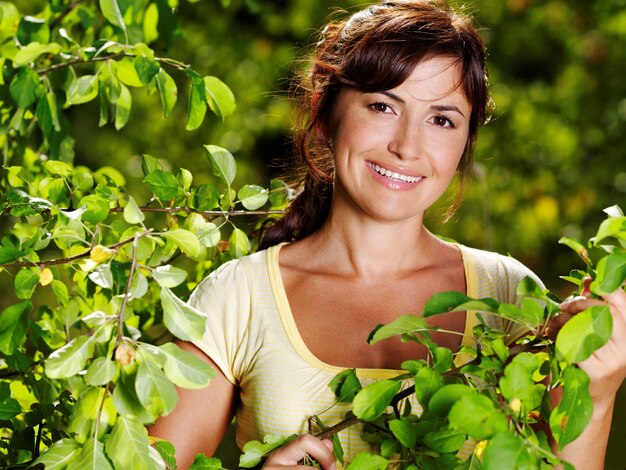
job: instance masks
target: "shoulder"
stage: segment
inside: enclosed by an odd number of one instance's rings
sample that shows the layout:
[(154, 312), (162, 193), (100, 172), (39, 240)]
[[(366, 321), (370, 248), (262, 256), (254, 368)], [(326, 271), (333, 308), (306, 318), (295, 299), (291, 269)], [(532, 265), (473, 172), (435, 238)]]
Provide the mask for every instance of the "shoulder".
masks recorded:
[(464, 258), (466, 266), (473, 270), (478, 284), (486, 285), (489, 284), (507, 292), (515, 292), (518, 285), (524, 278), (529, 277), (543, 287), (543, 284), (533, 271), (515, 258), (498, 253), (459, 245)]

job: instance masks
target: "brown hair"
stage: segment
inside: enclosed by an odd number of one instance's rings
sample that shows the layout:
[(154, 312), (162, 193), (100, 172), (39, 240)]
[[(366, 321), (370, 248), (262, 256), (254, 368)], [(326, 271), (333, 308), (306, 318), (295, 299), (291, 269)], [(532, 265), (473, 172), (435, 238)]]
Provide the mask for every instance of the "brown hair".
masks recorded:
[(490, 103), (483, 43), (468, 17), (454, 12), (444, 0), (384, 0), (356, 13), (344, 21), (332, 22), (325, 27), (317, 44), (309, 74), (301, 79), (295, 89), (299, 105), (299, 124), (295, 136), (297, 155), (300, 159), (297, 179), (302, 190), (290, 205), (284, 216), (264, 231), (259, 248), (264, 248), (280, 242), (301, 239), (316, 231), (325, 221), (329, 213), (333, 190), (334, 170), (333, 156), (322, 134), (327, 130), (334, 105), (341, 89), (346, 87), (365, 92), (372, 92), (393, 89), (405, 81), (418, 63), (426, 57), (441, 56), (456, 58), (461, 66), (461, 87), (472, 108), (470, 119), (468, 140), (458, 168), (460, 186), (449, 212), (450, 216), (460, 203), (464, 184), (470, 177), (474, 144), (479, 126), (488, 120)]

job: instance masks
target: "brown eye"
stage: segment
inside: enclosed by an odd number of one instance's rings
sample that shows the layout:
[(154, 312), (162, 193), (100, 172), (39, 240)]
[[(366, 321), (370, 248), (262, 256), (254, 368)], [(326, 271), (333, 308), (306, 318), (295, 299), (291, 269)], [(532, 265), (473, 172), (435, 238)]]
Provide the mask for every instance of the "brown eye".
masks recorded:
[(452, 122), (447, 117), (439, 115), (440, 116), (436, 116), (433, 118), (433, 122), (436, 126), (445, 127), (454, 127)]
[(369, 105), (369, 108), (376, 112), (381, 113), (388, 113), (393, 111), (391, 107), (387, 104), (382, 102), (377, 102)]

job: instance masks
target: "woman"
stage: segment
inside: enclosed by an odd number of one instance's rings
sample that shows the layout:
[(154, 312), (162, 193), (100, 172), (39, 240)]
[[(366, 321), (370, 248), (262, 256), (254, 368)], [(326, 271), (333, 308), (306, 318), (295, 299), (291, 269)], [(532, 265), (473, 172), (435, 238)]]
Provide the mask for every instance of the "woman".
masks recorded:
[[(284, 218), (268, 230), (261, 246), (270, 248), (223, 266), (201, 283), (189, 303), (208, 314), (208, 331), (201, 342), (180, 345), (210, 363), (218, 373), (209, 388), (200, 391), (180, 390), (180, 402), (173, 414), (159, 420), (150, 432), (174, 443), (181, 468), (187, 466), (197, 452), (212, 454), (236, 411), (238, 444), (270, 434), (306, 433), (308, 416), (317, 414), (330, 426), (341, 419), (347, 408), (336, 405), (327, 384), (339, 370), (355, 367), (362, 383), (397, 375), (402, 360), (427, 356), (413, 344), (389, 340), (370, 347), (365, 340), (374, 327), (409, 312), (419, 313), (433, 293), (452, 290), (514, 303), (517, 283), (532, 272), (510, 258), (441, 241), (423, 226), (424, 213), (444, 193), (457, 173), (461, 188), (471, 168), (473, 147), (478, 127), (488, 118), (489, 102), (482, 41), (468, 19), (451, 11), (445, 3), (432, 0), (384, 1), (324, 29), (316, 50), (310, 75), (301, 88), (304, 123), (297, 138), (299, 153), (305, 163), (304, 188)], [(620, 291), (609, 298), (616, 324), (613, 341), (580, 366), (591, 373), (595, 415), (585, 434), (561, 454), (580, 468), (603, 468), (596, 457), (605, 450), (614, 396), (626, 373), (624, 345), (626, 341), (626, 294)], [(269, 456), (265, 468), (295, 467), (306, 453), (317, 459), (324, 469), (335, 468), (329, 444), (306, 434)], [(472, 312), (436, 316), (432, 323), (457, 333), (470, 332), (476, 318)], [(348, 459), (365, 448), (357, 429), (350, 428), (340, 436)], [(487, 317), (492, 326), (508, 332), (511, 342), (524, 331), (498, 317)], [(574, 315), (594, 300), (576, 298), (562, 307), (567, 314)], [(455, 350), (461, 344), (460, 335), (440, 335), (434, 338), (441, 345)]]

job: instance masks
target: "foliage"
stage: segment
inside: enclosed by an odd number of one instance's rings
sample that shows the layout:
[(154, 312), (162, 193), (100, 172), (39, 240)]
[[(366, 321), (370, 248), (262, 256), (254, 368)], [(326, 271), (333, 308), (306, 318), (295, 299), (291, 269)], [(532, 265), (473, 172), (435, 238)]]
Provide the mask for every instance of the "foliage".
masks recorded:
[[(235, 101), (228, 87), (215, 76), (202, 76), (182, 61), (157, 55), (158, 43), (171, 34), (172, 11), (165, 2), (100, 0), (99, 4), (78, 2), (51, 2), (36, 16), (21, 15), (13, 3), (1, 2), (0, 35), (3, 71), (1, 139), (4, 152), (0, 209), (4, 231), (0, 240), (0, 267), (5, 281), (13, 285), (11, 303), (0, 315), (0, 467), (42, 465), (48, 468), (175, 468), (172, 449), (163, 441), (152, 448), (144, 425), (171, 411), (179, 400), (174, 386), (199, 389), (208, 385), (214, 373), (210, 367), (169, 340), (175, 337), (186, 341), (201, 338), (205, 330), (204, 313), (192, 309), (182, 300), (209, 270), (230, 259), (247, 254), (254, 247), (247, 235), (250, 222), (235, 222), (265, 206), (261, 214), (280, 213), (287, 202), (285, 185), (274, 180), (271, 191), (258, 185), (232, 186), (238, 169), (232, 154), (224, 148), (206, 144), (206, 164), (214, 171), (216, 184), (195, 184), (193, 174), (184, 168), (170, 172), (163, 161), (148, 154), (142, 156), (143, 188), (134, 195), (127, 188), (125, 176), (111, 165), (94, 170), (73, 163), (73, 141), (68, 114), (73, 107), (99, 99), (99, 125), (122, 129), (129, 119), (136, 87), (159, 97), (164, 117), (170, 114), (177, 102), (178, 88), (167, 70), (184, 71), (190, 90), (185, 125), (188, 130), (199, 127), (209, 109), (221, 119), (234, 112)], [(221, 468), (218, 460), (198, 457), (195, 468)]]
[[(587, 358), (611, 338), (612, 318), (608, 306), (594, 306), (577, 315), (565, 324), (554, 341), (550, 339), (547, 329), (551, 319), (560, 314), (559, 299), (527, 277), (518, 285), (519, 305), (501, 303), (491, 298), (473, 299), (457, 292), (436, 293), (426, 304), (422, 316), (405, 315), (374, 330), (369, 337), (370, 344), (396, 336), (407, 342), (415, 342), (428, 347), (427, 360), (407, 360), (402, 365), (405, 373), (393, 379), (382, 380), (362, 387), (354, 369), (342, 371), (329, 384), (339, 402), (352, 402), (352, 409), (343, 421), (331, 427), (322, 426), (318, 437), (331, 438), (350, 425), (363, 424), (363, 438), (374, 446), (375, 453), (359, 453), (347, 466), (347, 470), (396, 468), (405, 469), (430, 468), (481, 469), (487, 470), (551, 468), (558, 465), (571, 469), (571, 465), (560, 460), (552, 451), (546, 433), (548, 428), (560, 449), (579, 436), (591, 419), (593, 404), (588, 390), (589, 378), (575, 363)], [(618, 206), (606, 209), (608, 217), (586, 246), (575, 240), (564, 238), (561, 242), (575, 249), (585, 263), (586, 270), (574, 270), (567, 276), (580, 294), (588, 288), (586, 278), (591, 276), (590, 293), (597, 296), (623, 288), (626, 277), (626, 218)], [(475, 347), (463, 346), (454, 352), (433, 342), (430, 332), (439, 328), (429, 326), (424, 318), (448, 312), (477, 310), (480, 321), (473, 331)], [(509, 346), (505, 345), (506, 333), (488, 327), (482, 317), (486, 314), (500, 315), (524, 326), (529, 333)], [(477, 444), (465, 463), (457, 455), (469, 439)], [(549, 393), (558, 387), (562, 388), (562, 398), (553, 409), (550, 404)], [(258, 453), (259, 443), (247, 443), (241, 458), (245, 463), (253, 450)], [(457, 355), (468, 358), (464, 364), (456, 367), (452, 359)], [(343, 463), (341, 449), (337, 449), (338, 439), (334, 439), (336, 457)], [(319, 417), (312, 421), (319, 425)]]

